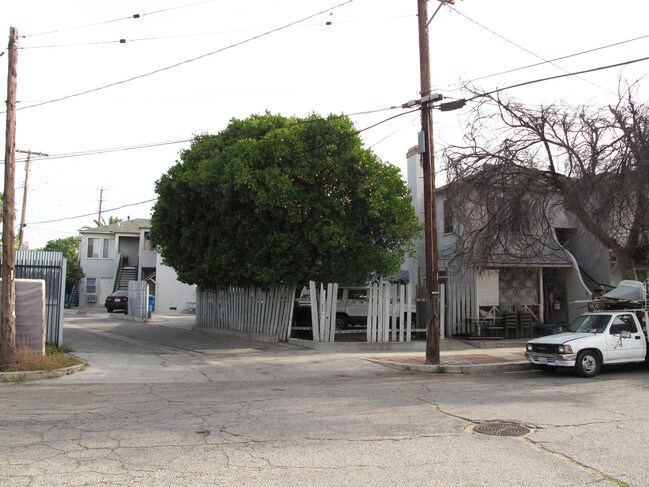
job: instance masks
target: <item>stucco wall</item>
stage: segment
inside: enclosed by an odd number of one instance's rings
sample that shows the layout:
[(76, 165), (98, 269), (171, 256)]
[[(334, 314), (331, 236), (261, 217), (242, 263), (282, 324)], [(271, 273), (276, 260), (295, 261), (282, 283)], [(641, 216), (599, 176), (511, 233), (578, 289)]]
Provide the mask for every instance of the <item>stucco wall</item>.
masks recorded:
[(184, 284), (177, 280), (176, 272), (170, 267), (163, 264), (160, 256), (158, 254), (156, 269), (156, 297), (155, 312), (162, 314), (177, 314), (190, 311), (191, 309), (195, 310), (196, 294), (196, 286)]

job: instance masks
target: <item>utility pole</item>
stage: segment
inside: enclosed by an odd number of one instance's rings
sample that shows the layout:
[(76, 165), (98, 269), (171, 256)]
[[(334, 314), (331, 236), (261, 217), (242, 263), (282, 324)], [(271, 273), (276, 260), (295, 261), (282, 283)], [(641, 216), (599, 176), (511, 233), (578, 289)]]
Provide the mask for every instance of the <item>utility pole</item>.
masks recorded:
[(426, 348), (426, 364), (440, 364), (439, 300), (437, 235), (436, 196), (434, 161), (434, 150), (432, 128), (432, 113), (430, 101), (423, 101), (431, 95), (431, 82), (427, 0), (417, 0), (418, 10), (418, 20), (421, 92), (422, 101), (421, 106), (421, 120), (423, 139), (423, 151), (421, 155), (423, 164), (424, 204), (424, 226), (426, 274), (427, 335)]
[(97, 222), (97, 226), (102, 226), (102, 211), (103, 197), (103, 193), (104, 189), (100, 187), (100, 191), (99, 210)]
[(19, 231), (19, 248), (23, 245), (24, 241), (24, 236), (25, 218), (27, 202), (28, 184), (28, 179), (30, 168), (31, 158), (32, 154), (39, 156), (47, 157), (48, 154), (38, 152), (17, 150), (17, 153), (27, 154), (27, 159), (25, 169), (25, 177), (23, 199), (22, 204), (21, 221)]
[(2, 275), (0, 317), (0, 365), (9, 365), (15, 361), (16, 347), (15, 320), (15, 283), (14, 279), (15, 261), (14, 245), (15, 237), (14, 227), (15, 217), (15, 147), (16, 113), (17, 69), (17, 28), (10, 27), (8, 55), (7, 102), (5, 156), (5, 175), (4, 184), (2, 254)]

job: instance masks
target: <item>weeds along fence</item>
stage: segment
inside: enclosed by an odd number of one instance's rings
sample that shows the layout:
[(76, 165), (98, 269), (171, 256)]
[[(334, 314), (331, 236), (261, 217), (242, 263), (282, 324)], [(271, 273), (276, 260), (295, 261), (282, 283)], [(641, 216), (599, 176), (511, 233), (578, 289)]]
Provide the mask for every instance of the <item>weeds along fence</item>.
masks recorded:
[(197, 291), (196, 314), (196, 326), (235, 332), (251, 336), (259, 336), (283, 341), (287, 340), (288, 332), (293, 315), (295, 287), (277, 285), (266, 288), (261, 288), (253, 286), (243, 287), (226, 287), (215, 292)]

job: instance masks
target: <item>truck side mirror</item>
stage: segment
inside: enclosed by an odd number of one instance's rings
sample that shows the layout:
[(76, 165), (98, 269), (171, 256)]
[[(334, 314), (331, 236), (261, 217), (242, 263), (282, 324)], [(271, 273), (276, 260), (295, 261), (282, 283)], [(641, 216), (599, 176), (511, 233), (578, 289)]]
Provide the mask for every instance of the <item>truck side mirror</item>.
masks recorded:
[(621, 338), (631, 338), (631, 332), (630, 332), (627, 330), (622, 330), (620, 334)]

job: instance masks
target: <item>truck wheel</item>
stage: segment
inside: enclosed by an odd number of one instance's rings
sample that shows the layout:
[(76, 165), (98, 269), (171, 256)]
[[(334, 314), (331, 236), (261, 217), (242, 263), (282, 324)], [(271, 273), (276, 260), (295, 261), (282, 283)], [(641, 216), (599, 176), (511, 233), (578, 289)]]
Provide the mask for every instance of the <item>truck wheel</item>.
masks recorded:
[(578, 355), (575, 367), (576, 367), (576, 372), (578, 376), (587, 378), (594, 377), (600, 371), (601, 361), (598, 354), (592, 351), (581, 351)]
[(349, 321), (347, 317), (343, 315), (337, 315), (335, 325), (336, 329), (343, 330), (344, 330), (348, 327), (349, 323)]

